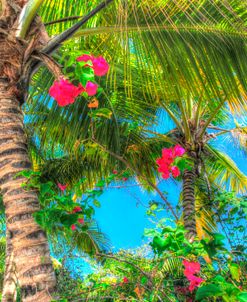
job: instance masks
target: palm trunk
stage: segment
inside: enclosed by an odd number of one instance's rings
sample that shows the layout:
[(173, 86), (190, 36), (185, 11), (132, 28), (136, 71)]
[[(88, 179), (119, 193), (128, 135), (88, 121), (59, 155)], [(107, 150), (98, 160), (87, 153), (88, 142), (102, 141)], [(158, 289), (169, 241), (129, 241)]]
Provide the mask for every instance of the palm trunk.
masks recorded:
[[(49, 253), (49, 249), (47, 239), (45, 234), (35, 222), (32, 214), (39, 209), (39, 203), (37, 193), (33, 191), (27, 191), (21, 186), (26, 180), (23, 176), (15, 177), (18, 172), (31, 168), (31, 164), (28, 155), (26, 140), (23, 128), (23, 117), (21, 108), (19, 102), (13, 94), (7, 92), (8, 84), (6, 80), (0, 79), (0, 186), (6, 213), (7, 228), (10, 233), (14, 256), (14, 265), (16, 269), (18, 281), (20, 288), (23, 302), (44, 302), (51, 301), (51, 293), (55, 287), (55, 277)], [(8, 290), (9, 283), (7, 282), (4, 289), (5, 294)]]
[(16, 299), (16, 292), (17, 294), (16, 288), (17, 282), (17, 278), (14, 261), (13, 247), (11, 242), (10, 233), (9, 231), (6, 231), (6, 246), (5, 263), (4, 284), (4, 286), (2, 296), (2, 302), (8, 302), (15, 301)]
[(191, 171), (185, 170), (183, 176), (183, 217), (185, 229), (187, 230), (187, 237), (192, 240), (197, 235), (196, 228), (195, 207), (195, 192), (194, 188), (195, 182), (195, 174), (194, 170)]

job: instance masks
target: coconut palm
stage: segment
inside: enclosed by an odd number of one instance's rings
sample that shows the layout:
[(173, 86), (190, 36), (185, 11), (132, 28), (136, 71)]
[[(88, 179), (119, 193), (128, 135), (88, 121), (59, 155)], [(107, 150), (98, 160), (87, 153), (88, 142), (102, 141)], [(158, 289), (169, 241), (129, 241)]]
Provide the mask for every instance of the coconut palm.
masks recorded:
[[(37, 60), (33, 60), (32, 55), (48, 44), (48, 36), (40, 19), (35, 15), (42, 1), (30, 1), (25, 5), (25, 1), (1, 1), (1, 18), (0, 22), (1, 30), (0, 36), (1, 50), (0, 73), (0, 145), (1, 159), (0, 184), (7, 221), (7, 229), (8, 237), (11, 241), (8, 248), (11, 244), (11, 266), (7, 261), (5, 274), (9, 280), (5, 279), (3, 301), (13, 301), (16, 295), (14, 283), (9, 268), (15, 266), (18, 280), (23, 301), (51, 301), (51, 293), (55, 287), (55, 277), (49, 253), (48, 243), (45, 233), (35, 222), (32, 214), (39, 209), (39, 203), (36, 192), (26, 192), (22, 186), (24, 180), (23, 176), (16, 177), (17, 173), (25, 169), (30, 169), (31, 165), (28, 153), (25, 134), (23, 128), (23, 118), (21, 106), (25, 99), (29, 79)], [(98, 8), (105, 7), (105, 3)]]
[[(228, 155), (217, 149), (212, 145), (212, 141), (223, 135), (235, 137), (237, 133), (239, 138), (244, 136), (241, 135), (243, 128), (230, 125), (227, 121), (229, 118), (227, 105), (219, 102), (212, 103), (206, 99), (193, 100), (188, 99), (183, 102), (173, 102), (168, 105), (162, 104), (167, 113), (174, 123), (174, 129), (164, 135), (175, 141), (174, 144), (179, 144), (183, 146), (192, 162), (191, 170), (186, 169), (182, 175), (183, 185), (182, 195), (183, 213), (183, 218), (185, 227), (188, 231), (189, 237), (192, 238), (197, 235), (196, 224), (196, 208), (195, 206), (196, 198), (201, 204), (203, 199), (207, 199), (207, 203), (210, 203), (211, 196), (213, 191), (211, 187), (216, 186), (227, 189), (234, 190), (239, 193), (246, 193), (247, 178)], [(200, 188), (202, 179), (204, 183), (204, 190)], [(202, 191), (207, 192), (206, 195), (202, 196)], [(206, 208), (210, 208), (209, 204)]]
[[(42, 60), (47, 63), (47, 57), (74, 34), (89, 18), (88, 29), (84, 29), (71, 39), (69, 43), (65, 43), (61, 51), (67, 53), (73, 49), (92, 49), (105, 55), (112, 65), (112, 72), (109, 77), (112, 89), (117, 87), (116, 82), (120, 71), (113, 67), (121, 64), (125, 67), (124, 74), (126, 96), (132, 94), (134, 75), (131, 68), (133, 62), (138, 65), (144, 100), (150, 92), (158, 100), (162, 98), (167, 102), (175, 99), (184, 100), (189, 96), (195, 97), (200, 95), (202, 87), (207, 96), (220, 102), (231, 99), (234, 106), (244, 104), (242, 95), (246, 88), (245, 78), (247, 65), (246, 61), (245, 27), (246, 21), (245, 4), (240, 1), (225, 1), (221, 4), (216, 1), (185, 1), (182, 5), (175, 1), (145, 2), (141, 1), (115, 2), (105, 10), (104, 16), (91, 17), (111, 1), (105, 1), (85, 18), (83, 18), (70, 29), (63, 31), (71, 26), (69, 19), (52, 22), (56, 19), (71, 17), (75, 20), (97, 6), (97, 0), (72, 6), (69, 0), (51, 1), (30, 0), (25, 7), (25, 1), (19, 0), (13, 1), (7, 0), (2, 2), (0, 26), (1, 59), (0, 64), (0, 150), (1, 157), (0, 184), (6, 210), (7, 226), (10, 234), (23, 301), (51, 301), (50, 292), (54, 289), (55, 280), (49, 255), (46, 236), (33, 220), (32, 215), (39, 207), (37, 196), (34, 192), (25, 192), (21, 186), (24, 178), (15, 176), (17, 172), (30, 167), (24, 132), (21, 105), (24, 101), (29, 79)], [(48, 36), (43, 23), (36, 15), (37, 10), (42, 2), (40, 13), (44, 22), (49, 22), (49, 35), (59, 35), (48, 42)], [(44, 98), (37, 97), (34, 102), (43, 103)], [(73, 113), (76, 118), (78, 108), (74, 105)], [(66, 145), (75, 146), (69, 137)], [(40, 79), (37, 75), (32, 84), (34, 86)], [(76, 127), (74, 137), (78, 136), (77, 130), (82, 128)], [(53, 106), (54, 114), (57, 106)]]

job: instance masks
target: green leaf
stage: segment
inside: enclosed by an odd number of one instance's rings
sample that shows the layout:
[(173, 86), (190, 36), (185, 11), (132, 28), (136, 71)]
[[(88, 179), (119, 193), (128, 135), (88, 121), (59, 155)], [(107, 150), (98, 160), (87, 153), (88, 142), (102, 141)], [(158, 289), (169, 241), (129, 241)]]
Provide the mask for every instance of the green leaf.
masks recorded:
[(52, 191), (52, 189), (51, 189), (53, 185), (52, 182), (48, 182), (46, 183), (42, 183), (40, 186), (40, 194), (43, 196), (47, 194), (45, 193), (48, 193)]
[(215, 245), (220, 246), (220, 245), (224, 245), (224, 243), (222, 242), (225, 238), (225, 236), (219, 233), (213, 233), (212, 236), (213, 236)]
[(155, 211), (158, 207), (159, 206), (155, 203), (153, 203), (150, 207), (151, 212), (152, 211)]
[(144, 229), (144, 236), (149, 237), (153, 237), (158, 235), (159, 233), (154, 229)]
[(233, 279), (239, 282), (240, 280), (240, 270), (239, 265), (235, 263), (231, 263), (230, 265), (229, 263), (229, 268), (231, 275)]
[(97, 109), (95, 110), (91, 113), (92, 117), (103, 117), (109, 119), (110, 119), (112, 115), (112, 111), (106, 108), (99, 108), (101, 109)]
[(218, 286), (214, 284), (209, 284), (204, 286), (203, 286), (199, 288), (198, 289), (196, 293), (196, 300), (200, 300), (199, 301), (207, 297), (213, 297), (222, 296), (223, 292), (221, 288)]
[(221, 275), (217, 275), (211, 280), (214, 281), (221, 283), (223, 282), (224, 284), (226, 282), (224, 277), (221, 276)]
[(105, 181), (104, 180), (100, 180), (96, 185), (96, 187), (104, 187), (105, 185)]
[(153, 243), (152, 241), (151, 245), (155, 251), (159, 254), (166, 250), (166, 248), (172, 244), (171, 239), (172, 238), (168, 237), (165, 239), (163, 239), (163, 238), (159, 236), (155, 236), (153, 239)]
[(60, 219), (61, 223), (66, 226), (69, 227), (73, 224), (75, 224), (77, 222), (78, 216), (77, 214), (64, 214)]
[(242, 302), (247, 302), (247, 292), (241, 292), (237, 297), (237, 301)]
[(100, 202), (96, 199), (95, 200), (94, 198), (93, 203), (96, 207), (100, 208), (101, 206)]

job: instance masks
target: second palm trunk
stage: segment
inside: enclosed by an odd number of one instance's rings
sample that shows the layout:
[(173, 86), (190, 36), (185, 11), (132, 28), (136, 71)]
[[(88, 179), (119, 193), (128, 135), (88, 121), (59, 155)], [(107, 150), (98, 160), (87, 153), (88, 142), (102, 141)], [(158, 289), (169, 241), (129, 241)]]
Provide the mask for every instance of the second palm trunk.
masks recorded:
[(195, 204), (195, 174), (194, 170), (188, 171), (190, 170), (185, 170), (183, 176), (183, 214), (184, 226), (188, 233), (187, 234), (188, 239), (193, 239), (197, 234), (196, 229), (196, 225)]

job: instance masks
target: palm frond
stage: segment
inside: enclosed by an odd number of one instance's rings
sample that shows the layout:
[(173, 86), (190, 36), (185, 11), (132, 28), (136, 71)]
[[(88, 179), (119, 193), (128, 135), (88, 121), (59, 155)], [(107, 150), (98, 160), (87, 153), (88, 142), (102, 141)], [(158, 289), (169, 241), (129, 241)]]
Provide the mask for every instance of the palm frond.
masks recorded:
[(246, 192), (247, 184), (247, 178), (244, 174), (237, 166), (231, 158), (226, 154), (215, 149), (211, 145), (206, 145), (206, 149), (207, 155), (205, 159), (207, 172), (210, 181), (215, 181), (219, 185), (223, 187), (227, 188), (238, 193), (242, 193)]
[(75, 231), (73, 235), (72, 241), (72, 245), (79, 251), (89, 255), (95, 255), (98, 253), (102, 252), (106, 252), (109, 250), (110, 246), (110, 242), (106, 235), (100, 231), (98, 224), (94, 221), (92, 221), (88, 223), (88, 229), (82, 232), (79, 232)]

